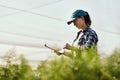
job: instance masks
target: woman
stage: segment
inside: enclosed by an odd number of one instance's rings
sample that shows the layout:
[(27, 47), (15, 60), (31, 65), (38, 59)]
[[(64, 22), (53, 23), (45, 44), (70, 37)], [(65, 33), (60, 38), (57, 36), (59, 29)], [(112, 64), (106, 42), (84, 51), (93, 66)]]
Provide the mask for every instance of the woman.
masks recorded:
[[(79, 31), (76, 38), (73, 43), (74, 45), (74, 43), (78, 38), (80, 34), (82, 34), (78, 41), (78, 48), (81, 49), (85, 47), (86, 48), (91, 48), (92, 46), (96, 46), (98, 41), (98, 38), (96, 32), (90, 28), (91, 24), (91, 20), (89, 15), (88, 12), (87, 12), (83, 10), (77, 10), (73, 13), (72, 17), (73, 19), (72, 20), (67, 22), (68, 25), (72, 23), (75, 25), (73, 26), (75, 26), (79, 29), (81, 30)], [(67, 43), (64, 48), (66, 49), (70, 49), (71, 46)]]
[[(80, 49), (87, 48), (88, 49), (92, 47), (97, 45), (98, 39), (98, 37), (96, 33), (93, 29), (90, 28), (91, 24), (91, 20), (89, 15), (88, 12), (87, 12), (83, 10), (75, 10), (77, 11), (73, 12), (72, 17), (73, 19), (72, 20), (67, 22), (67, 23), (69, 26), (72, 22), (74, 25), (75, 26), (80, 30), (77, 35), (74, 41), (73, 40), (73, 44), (71, 45), (67, 43), (66, 44), (64, 48), (65, 49), (71, 50), (75, 42), (78, 40), (77, 45), (77, 47), (75, 48), (82, 50)], [(65, 52), (61, 52), (64, 53), (65, 55)]]

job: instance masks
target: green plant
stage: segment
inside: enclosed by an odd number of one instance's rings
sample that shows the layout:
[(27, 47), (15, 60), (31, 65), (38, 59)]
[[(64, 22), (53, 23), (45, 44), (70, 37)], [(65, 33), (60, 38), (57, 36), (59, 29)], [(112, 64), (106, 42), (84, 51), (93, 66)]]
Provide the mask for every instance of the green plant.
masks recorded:
[(13, 63), (16, 51), (13, 49), (8, 52), (7, 51), (7, 56), (8, 56), (6, 61), (6, 65), (1, 65), (0, 68), (0, 80), (120, 80), (119, 73), (120, 75), (120, 49), (116, 49), (113, 53), (113, 54), (105, 58), (105, 59), (99, 57), (101, 57), (95, 49), (92, 48), (87, 50), (86, 49), (82, 50), (77, 50), (77, 49), (72, 51), (71, 53), (73, 53), (76, 55), (67, 56), (61, 55), (52, 60), (47, 60), (41, 61), (37, 68), (38, 69), (33, 70), (30, 65), (29, 65), (27, 60), (25, 59), (23, 55), (19, 57), (19, 61), (15, 63)]

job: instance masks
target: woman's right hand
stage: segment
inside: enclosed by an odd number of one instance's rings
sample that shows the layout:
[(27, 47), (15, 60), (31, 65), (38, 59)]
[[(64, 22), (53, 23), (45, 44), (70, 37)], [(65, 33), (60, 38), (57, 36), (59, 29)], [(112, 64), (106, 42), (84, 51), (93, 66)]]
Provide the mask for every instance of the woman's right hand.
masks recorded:
[(59, 52), (61, 50), (59, 49), (55, 49), (54, 52), (55, 53), (58, 55), (59, 55), (63, 54)]

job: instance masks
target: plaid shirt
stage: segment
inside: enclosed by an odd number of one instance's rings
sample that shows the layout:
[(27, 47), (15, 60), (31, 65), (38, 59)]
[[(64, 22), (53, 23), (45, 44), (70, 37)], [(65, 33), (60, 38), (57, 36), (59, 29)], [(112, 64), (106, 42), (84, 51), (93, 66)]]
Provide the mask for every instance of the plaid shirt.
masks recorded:
[(74, 43), (78, 38), (81, 32), (83, 33), (79, 39), (78, 41), (78, 45), (79, 49), (84, 48), (82, 47), (89, 48), (94, 45), (97, 45), (98, 40), (98, 36), (97, 36), (96, 32), (89, 27), (88, 26), (85, 30), (81, 31), (79, 31), (77, 36), (75, 40), (74, 39)]

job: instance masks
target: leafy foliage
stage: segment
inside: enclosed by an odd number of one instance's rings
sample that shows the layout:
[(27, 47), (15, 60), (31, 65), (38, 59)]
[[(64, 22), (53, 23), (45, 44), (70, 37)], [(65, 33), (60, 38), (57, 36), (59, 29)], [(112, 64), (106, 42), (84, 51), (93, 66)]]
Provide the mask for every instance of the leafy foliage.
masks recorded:
[(34, 71), (28, 63), (28, 61), (23, 57), (25, 56), (20, 56), (20, 61), (16, 63), (13, 63), (14, 60), (13, 55), (15, 55), (15, 50), (10, 50), (7, 54), (7, 56), (6, 65), (1, 65), (0, 68), (0, 80), (120, 80), (119, 73), (120, 75), (120, 49), (116, 49), (113, 53), (113, 54), (105, 58), (106, 59), (100, 58), (100, 55), (94, 49), (90, 49), (88, 50), (77, 50), (70, 52), (73, 54), (74, 52), (74, 55), (70, 56), (61, 55), (52, 60), (49, 60), (41, 61), (37, 68)]

